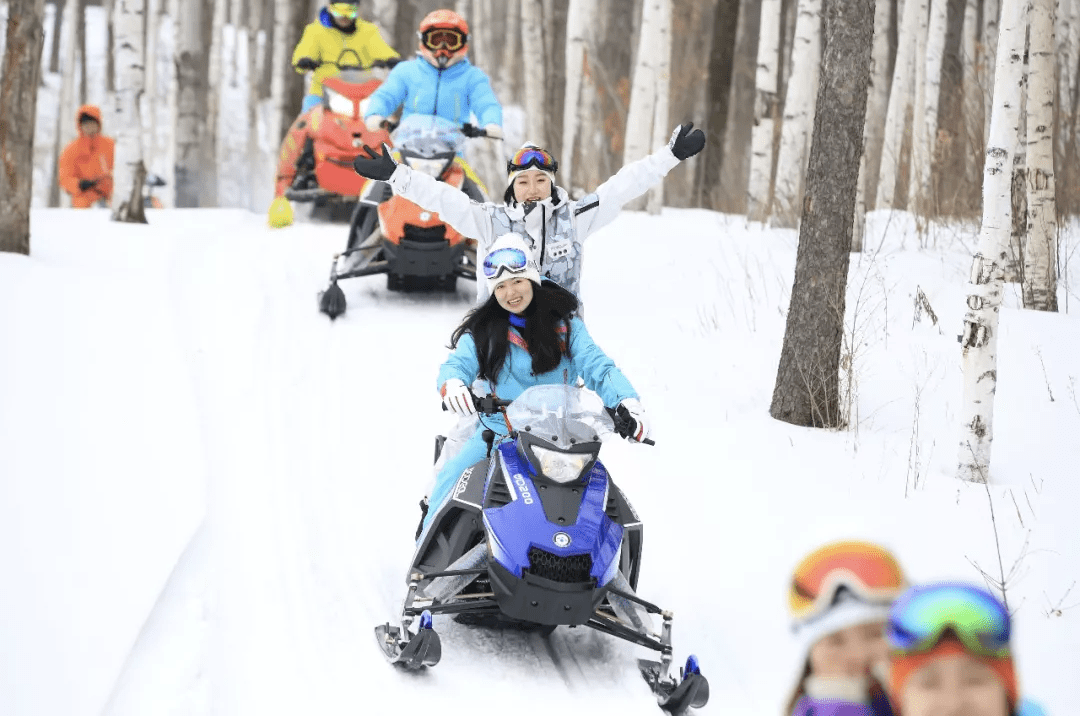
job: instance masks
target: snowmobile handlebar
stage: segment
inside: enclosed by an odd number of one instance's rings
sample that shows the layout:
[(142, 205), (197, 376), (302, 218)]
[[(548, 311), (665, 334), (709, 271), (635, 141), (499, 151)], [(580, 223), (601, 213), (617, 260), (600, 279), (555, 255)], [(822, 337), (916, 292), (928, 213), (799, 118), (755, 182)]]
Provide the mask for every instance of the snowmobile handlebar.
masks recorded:
[(402, 60), (399, 58), (391, 58), (387, 60), (377, 60), (366, 66), (359, 63), (350, 62), (342, 63), (330, 60), (313, 60), (309, 58), (301, 58), (302, 61), (307, 60), (306, 64), (296, 64), (299, 68), (311, 71), (323, 66), (328, 65), (335, 67), (339, 70), (357, 70), (364, 71), (374, 69), (391, 69), (398, 64)]
[[(636, 424), (623, 406), (613, 409), (605, 406), (605, 410), (613, 421), (616, 433), (623, 438), (630, 438), (633, 434)], [(484, 396), (477, 396), (470, 391), (474, 406), (479, 414), (493, 415), (504, 411), (513, 401), (503, 400), (490, 395)], [(653, 440), (646, 438), (640, 443), (651, 446), (656, 444)], [(449, 410), (444, 402), (441, 407), (444, 412)]]

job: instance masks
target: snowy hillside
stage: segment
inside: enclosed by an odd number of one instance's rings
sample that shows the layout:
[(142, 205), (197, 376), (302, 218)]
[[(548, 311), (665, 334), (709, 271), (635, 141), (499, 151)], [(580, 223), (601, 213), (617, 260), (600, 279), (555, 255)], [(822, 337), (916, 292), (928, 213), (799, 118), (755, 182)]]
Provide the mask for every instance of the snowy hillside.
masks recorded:
[[(464, 628), (442, 617), (444, 661), (425, 675), (400, 674), (383, 661), (371, 633), (398, 609), (434, 435), (447, 427), (433, 384), (451, 331), (469, 305), (470, 284), (455, 297), (390, 294), (379, 277), (344, 283), (351, 311), (334, 325), (316, 311), (315, 297), (344, 238), (342, 226), (301, 224), (274, 233), (260, 216), (236, 210), (152, 211), (149, 226), (117, 226), (101, 211), (35, 210), (31, 258), (0, 255), (0, 644), (0, 714), (369, 714), (437, 704), (443, 714), (475, 714), (478, 701), (513, 704), (515, 713), (659, 713), (633, 664), (642, 651), (589, 631), (560, 629), (551, 638)], [(1003, 312), (992, 488), (955, 482), (959, 373), (958, 329), (975, 230), (949, 228), (921, 243), (902, 217), (875, 216), (874, 250), (852, 264), (848, 313), (854, 345), (854, 426), (847, 432), (819, 432), (775, 422), (767, 415), (792, 277), (796, 236), (710, 212), (666, 210), (659, 218), (628, 212), (588, 243), (584, 294), (593, 338), (624, 367), (656, 421), (656, 447), (607, 444), (605, 461), (644, 519), (646, 534), (641, 595), (675, 612), (675, 660), (698, 653), (714, 694), (705, 712), (776, 716), (796, 674), (784, 598), (789, 571), (803, 554), (825, 540), (854, 536), (878, 540), (895, 549), (914, 580), (1000, 574), (995, 529), (1016, 620), (1021, 686), (1057, 716), (1080, 711), (1075, 665), (1080, 647), (1080, 540), (1075, 539), (1080, 455), (1080, 323), (1077, 319), (1075, 232), (1062, 249), (1074, 272), (1061, 301), (1072, 314), (1038, 315), (1007, 307)], [(915, 294), (920, 287), (940, 321), (915, 320)]]

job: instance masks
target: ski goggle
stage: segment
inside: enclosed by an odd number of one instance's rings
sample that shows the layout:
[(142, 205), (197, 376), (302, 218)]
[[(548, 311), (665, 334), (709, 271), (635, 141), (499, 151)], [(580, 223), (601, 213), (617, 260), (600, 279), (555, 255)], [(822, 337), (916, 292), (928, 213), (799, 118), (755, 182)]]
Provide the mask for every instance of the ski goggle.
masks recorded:
[(483, 264), (484, 275), (489, 279), (494, 278), (504, 272), (515, 273), (521, 273), (526, 270), (528, 259), (525, 252), (516, 248), (500, 248), (488, 254), (485, 258)]
[(848, 541), (829, 545), (810, 554), (796, 568), (789, 590), (789, 606), (793, 616), (800, 621), (831, 607), (841, 588), (847, 588), (859, 599), (872, 603), (891, 603), (905, 586), (904, 576), (897, 561), (888, 551), (874, 544), (856, 541)]
[(887, 637), (894, 651), (903, 654), (922, 652), (931, 649), (940, 642), (947, 632), (952, 633), (971, 654), (1001, 658), (1008, 657), (1011, 631), (1010, 617), (1003, 604), (987, 591), (976, 586), (960, 583), (945, 582), (912, 588), (897, 600), (891, 611), (887, 627)]
[(331, 3), (328, 7), (330, 14), (337, 18), (346, 19), (355, 19), (358, 14), (358, 9), (356, 4), (350, 3), (342, 3)]
[(543, 171), (557, 172), (558, 163), (550, 153), (545, 150), (534, 147), (525, 147), (517, 151), (507, 163), (507, 172), (522, 171), (533, 166)]
[(426, 48), (433, 51), (441, 49), (445, 49), (451, 52), (457, 51), (465, 44), (466, 38), (465, 34), (456, 29), (448, 28), (436, 28), (425, 31), (421, 36), (421, 40)]

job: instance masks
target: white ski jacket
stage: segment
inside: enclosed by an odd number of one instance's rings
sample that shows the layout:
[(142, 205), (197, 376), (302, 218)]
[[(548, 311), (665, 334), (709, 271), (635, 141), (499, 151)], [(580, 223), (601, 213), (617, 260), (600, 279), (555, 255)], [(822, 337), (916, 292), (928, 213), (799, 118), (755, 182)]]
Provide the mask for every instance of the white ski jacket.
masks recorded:
[[(556, 187), (557, 201), (548, 198), (539, 203), (526, 215), (523, 206), (516, 201), (510, 204), (480, 203), (472, 201), (460, 190), (400, 163), (388, 181), (395, 193), (429, 211), (438, 213), (441, 219), (463, 235), (478, 240), (477, 255), (481, 262), (495, 239), (510, 232), (518, 232), (529, 242), (542, 274), (580, 298), (580, 282), (584, 239), (611, 222), (625, 205), (659, 183), (680, 162), (666, 146), (652, 154), (626, 165), (589, 195), (576, 201), (570, 201), (564, 189)], [(480, 274), (476, 282), (478, 304), (488, 299), (487, 283)]]

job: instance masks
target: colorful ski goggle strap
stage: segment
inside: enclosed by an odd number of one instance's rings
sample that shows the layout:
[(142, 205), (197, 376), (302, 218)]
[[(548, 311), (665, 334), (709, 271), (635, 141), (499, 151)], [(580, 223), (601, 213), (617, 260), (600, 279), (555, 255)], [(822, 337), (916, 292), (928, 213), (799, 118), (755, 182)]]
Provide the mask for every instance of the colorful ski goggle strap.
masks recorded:
[(466, 38), (465, 34), (456, 29), (450, 28), (433, 28), (422, 33), (421, 38), (423, 43), (426, 48), (433, 51), (445, 49), (451, 52), (455, 52), (460, 49), (465, 44)]
[(915, 587), (903, 594), (892, 607), (887, 628), (887, 636), (892, 647), (897, 653), (918, 653), (932, 648), (950, 631), (970, 653), (998, 658), (1008, 657), (1011, 631), (1010, 617), (1003, 604), (985, 589), (964, 583), (944, 582)]
[(526, 270), (528, 258), (523, 250), (515, 248), (501, 248), (492, 252), (485, 257), (483, 264), (484, 275), (488, 278), (494, 278), (504, 272), (515, 273), (520, 273)]
[(340, 2), (336, 3), (331, 3), (328, 7), (330, 14), (337, 18), (350, 19), (355, 19), (358, 14), (358, 9), (355, 3)]
[(901, 567), (888, 551), (874, 544), (857, 541), (846, 541), (828, 545), (807, 556), (796, 568), (789, 590), (789, 606), (794, 618), (798, 620), (806, 619), (828, 609), (835, 599), (840, 588), (845, 586), (859, 599), (869, 602), (891, 603), (906, 586)]
[(550, 153), (545, 150), (535, 147), (524, 147), (516, 152), (507, 164), (507, 172), (522, 171), (533, 166), (543, 171), (558, 172), (558, 163)]

